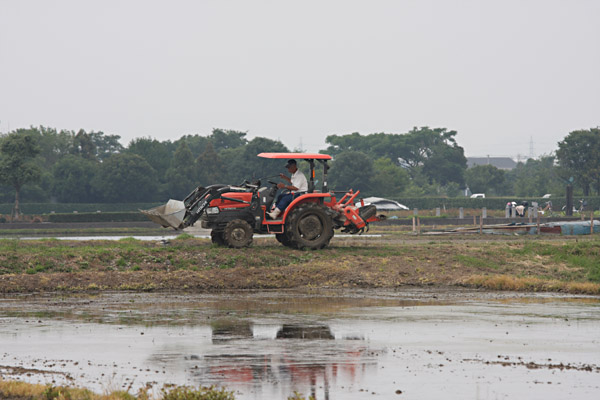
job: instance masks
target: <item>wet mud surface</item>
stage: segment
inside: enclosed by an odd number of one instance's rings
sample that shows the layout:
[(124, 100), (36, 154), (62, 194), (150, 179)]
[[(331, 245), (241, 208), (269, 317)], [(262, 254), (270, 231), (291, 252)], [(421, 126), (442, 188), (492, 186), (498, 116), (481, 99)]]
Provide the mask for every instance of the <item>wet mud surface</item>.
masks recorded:
[(397, 288), (405, 286), (460, 286), (509, 290), (544, 291), (593, 294), (600, 294), (600, 268), (597, 262), (600, 249), (598, 240), (578, 240), (566, 238), (560, 240), (514, 239), (510, 237), (491, 241), (467, 241), (463, 238), (424, 241), (416, 236), (409, 239), (391, 234), (376, 236), (335, 237), (328, 248), (311, 252), (290, 249), (281, 245), (272, 237), (256, 238), (251, 249), (233, 249), (214, 246), (209, 240), (185, 236), (181, 238), (145, 241), (128, 238), (123, 240), (0, 240), (0, 293), (73, 292), (86, 292), (114, 290), (139, 291), (159, 291), (182, 290), (201, 292), (227, 290), (262, 290), (323, 287), (332, 288)]
[(134, 392), (141, 387), (161, 388), (163, 384), (220, 385), (235, 391), (237, 399), (284, 399), (296, 391), (320, 399), (408, 398), (417, 399), (491, 399), (514, 398), (543, 399), (597, 399), (600, 392), (600, 297), (434, 289), (404, 289), (396, 291), (388, 290), (241, 291), (206, 294), (131, 293), (14, 295), (0, 297), (0, 374), (5, 378), (34, 382), (78, 385), (99, 391), (123, 389)]

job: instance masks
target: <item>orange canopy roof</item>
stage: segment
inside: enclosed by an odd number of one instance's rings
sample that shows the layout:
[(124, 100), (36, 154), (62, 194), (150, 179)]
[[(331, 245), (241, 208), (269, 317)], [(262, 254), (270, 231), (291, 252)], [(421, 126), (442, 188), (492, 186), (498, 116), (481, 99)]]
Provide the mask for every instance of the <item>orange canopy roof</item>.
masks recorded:
[(257, 155), (262, 158), (277, 159), (311, 159), (330, 160), (333, 158), (329, 155), (325, 154), (311, 153), (261, 153)]

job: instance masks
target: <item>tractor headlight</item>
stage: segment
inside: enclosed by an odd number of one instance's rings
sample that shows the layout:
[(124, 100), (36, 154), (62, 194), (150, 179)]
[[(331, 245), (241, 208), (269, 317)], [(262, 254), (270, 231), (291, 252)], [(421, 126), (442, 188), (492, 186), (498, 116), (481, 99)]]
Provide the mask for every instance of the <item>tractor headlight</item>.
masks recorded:
[(206, 209), (207, 216), (208, 215), (212, 215), (219, 214), (220, 211), (218, 207), (210, 207)]

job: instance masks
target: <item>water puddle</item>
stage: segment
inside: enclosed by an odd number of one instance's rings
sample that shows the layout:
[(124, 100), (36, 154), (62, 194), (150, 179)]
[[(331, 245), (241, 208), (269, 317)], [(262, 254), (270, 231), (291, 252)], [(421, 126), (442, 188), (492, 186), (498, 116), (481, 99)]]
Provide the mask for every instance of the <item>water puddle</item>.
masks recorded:
[(99, 391), (125, 389), (135, 392), (141, 387), (161, 388), (163, 384), (218, 385), (234, 390), (238, 399), (285, 399), (296, 391), (320, 399), (411, 398), (483, 399), (516, 398), (541, 399), (596, 399), (600, 390), (600, 298), (590, 297), (430, 290), (319, 292), (230, 292), (218, 294), (136, 294), (110, 293), (93, 296), (27, 295), (0, 298), (0, 373), (3, 377), (41, 383), (74, 384)]

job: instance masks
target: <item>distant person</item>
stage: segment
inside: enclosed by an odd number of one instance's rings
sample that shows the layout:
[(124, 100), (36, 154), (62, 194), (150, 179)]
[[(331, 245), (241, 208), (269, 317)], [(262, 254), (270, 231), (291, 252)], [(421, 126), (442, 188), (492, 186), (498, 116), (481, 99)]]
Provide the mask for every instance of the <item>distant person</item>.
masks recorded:
[(297, 197), (301, 194), (308, 192), (308, 183), (304, 174), (298, 170), (296, 160), (290, 159), (285, 166), (285, 167), (291, 175), (291, 178), (282, 173), (280, 176), (282, 179), (287, 180), (289, 184), (280, 183), (276, 186), (280, 189), (286, 189), (290, 192), (284, 192), (278, 195), (276, 202), (276, 208), (271, 212), (266, 214), (272, 219), (276, 219), (285, 208)]
[(525, 215), (525, 211), (527, 208), (529, 204), (527, 201), (522, 202), (517, 206), (515, 207), (516, 213), (519, 217), (524, 217)]
[(516, 215), (520, 217), (524, 217), (525, 213), (525, 207), (522, 205), (517, 205), (519, 206), (515, 207)]

